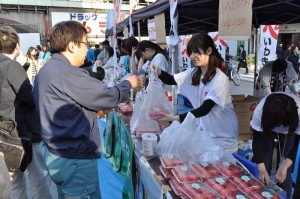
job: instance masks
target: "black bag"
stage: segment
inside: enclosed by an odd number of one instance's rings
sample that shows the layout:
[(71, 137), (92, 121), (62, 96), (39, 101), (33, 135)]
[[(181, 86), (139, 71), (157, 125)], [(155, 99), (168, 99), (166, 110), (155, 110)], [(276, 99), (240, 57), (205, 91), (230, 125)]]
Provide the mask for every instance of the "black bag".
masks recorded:
[(97, 75), (98, 79), (102, 81), (104, 79), (105, 75), (105, 70), (101, 67), (97, 67), (96, 71), (97, 69)]
[(4, 155), (4, 159), (7, 167), (10, 172), (14, 172), (20, 170), (21, 172), (25, 171), (29, 163), (31, 162), (32, 158), (32, 146), (31, 139), (27, 138), (20, 138), (17, 130), (17, 126), (15, 122), (11, 119), (5, 118), (0, 118), (0, 150)]
[(24, 70), (27, 71), (30, 66), (30, 64), (31, 63), (27, 62), (23, 65)]

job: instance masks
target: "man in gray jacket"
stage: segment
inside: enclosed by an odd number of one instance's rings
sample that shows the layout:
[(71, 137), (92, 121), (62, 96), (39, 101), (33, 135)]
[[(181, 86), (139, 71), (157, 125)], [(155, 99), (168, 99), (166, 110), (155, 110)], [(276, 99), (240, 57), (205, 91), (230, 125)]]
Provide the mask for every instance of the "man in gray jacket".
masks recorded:
[(59, 198), (86, 198), (97, 199), (101, 198), (98, 175), (97, 160), (100, 156), (100, 137), (96, 117), (96, 112), (100, 110), (106, 110), (114, 108), (117, 104), (128, 100), (130, 89), (140, 90), (144, 85), (145, 80), (139, 76), (130, 76), (119, 84), (110, 88), (103, 82), (91, 77), (87, 71), (79, 67), (83, 64), (88, 49), (87, 32), (84, 26), (78, 22), (74, 21), (65, 21), (57, 24), (51, 29), (50, 43), (53, 56), (42, 68), (36, 78), (33, 91), (34, 95), (34, 99), (41, 121), (42, 135), (45, 145), (45, 162), (51, 178), (57, 186)]
[[(21, 65), (14, 60), (19, 54), (20, 50), (18, 33), (13, 28), (9, 27), (1, 27), (0, 30), (0, 117), (2, 121), (9, 119), (17, 123), (18, 129), (19, 130), (25, 125), (22, 115), (22, 104), (28, 107), (34, 107), (34, 104), (32, 94), (32, 87), (25, 71)], [(0, 139), (0, 189), (0, 198), (8, 198), (10, 194), (10, 186), (12, 185), (13, 190), (19, 189), (15, 185), (19, 176), (23, 174), (17, 168), (13, 168), (7, 163), (11, 163), (8, 159), (12, 160), (14, 158), (20, 158), (20, 150), (18, 146), (14, 147), (12, 143), (5, 144), (9, 140), (15, 140), (20, 137), (29, 140), (31, 139), (31, 134), (29, 133), (25, 135), (23, 131), (19, 131), (16, 135), (11, 134), (10, 139), (8, 140), (5, 134), (1, 134)], [(9, 171), (15, 171), (12, 175), (13, 180), (11, 185), (9, 178), (4, 181), (2, 177), (8, 177), (8, 169), (5, 166), (9, 167)], [(6, 163), (4, 163), (4, 157)], [(21, 198), (18, 195), (17, 198)]]

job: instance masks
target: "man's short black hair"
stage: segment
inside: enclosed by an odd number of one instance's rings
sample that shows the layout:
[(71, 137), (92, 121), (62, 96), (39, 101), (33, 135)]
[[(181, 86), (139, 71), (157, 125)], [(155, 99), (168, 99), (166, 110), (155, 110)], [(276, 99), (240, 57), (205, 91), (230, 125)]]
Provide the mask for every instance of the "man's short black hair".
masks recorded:
[(105, 41), (101, 42), (102, 45), (106, 45), (109, 46), (109, 41), (107, 40), (103, 40)]

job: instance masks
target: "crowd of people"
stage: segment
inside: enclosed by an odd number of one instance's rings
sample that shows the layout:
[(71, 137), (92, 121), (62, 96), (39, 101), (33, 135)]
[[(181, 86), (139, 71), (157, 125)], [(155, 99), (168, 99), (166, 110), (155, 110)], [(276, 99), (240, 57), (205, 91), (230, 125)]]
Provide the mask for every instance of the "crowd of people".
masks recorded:
[[(226, 151), (233, 153), (238, 150), (238, 120), (232, 102), (229, 83), (223, 58), (219, 54), (211, 37), (204, 33), (194, 34), (187, 44), (187, 52), (194, 66), (178, 74), (171, 74), (172, 62), (167, 52), (157, 44), (147, 40), (140, 42), (133, 37), (117, 41), (118, 49), (117, 53), (118, 65), (114, 65), (114, 50), (109, 41), (105, 40), (93, 48), (87, 39), (87, 31), (83, 25), (75, 21), (63, 21), (52, 27), (50, 39), (51, 53), (48, 45), (30, 47), (25, 57), (20, 63), (15, 60), (20, 54), (20, 44), (17, 32), (12, 27), (0, 27), (0, 141), (0, 198), (26, 199), (26, 174), (34, 198), (86, 198), (97, 199), (101, 198), (97, 161), (100, 156), (100, 138), (96, 114), (98, 111), (107, 112), (119, 104), (128, 100), (131, 89), (138, 91), (147, 86), (148, 74), (154, 72), (165, 85), (176, 85), (179, 93), (186, 97), (191, 103), (193, 108), (190, 112), (196, 117), (199, 132), (205, 130), (210, 131), (212, 137), (218, 140), (220, 144)], [(299, 142), (300, 129), (299, 122), (300, 107), (299, 91), (292, 85), (299, 79), (299, 58), (297, 53), (298, 47), (293, 45), (286, 60), (281, 50), (282, 57), (268, 63), (261, 69), (256, 86), (256, 92), (261, 101), (255, 110), (250, 124), (253, 130), (253, 161), (258, 164), (260, 180), (268, 185), (272, 162), (272, 154), (275, 147), (278, 151), (278, 160), (276, 176), (278, 183), (287, 193), (287, 198), (292, 198), (292, 187), (291, 172)], [(183, 121), (188, 113), (178, 115), (164, 114), (158, 121)], [(244, 46), (240, 46), (240, 67), (246, 67), (248, 73)], [(300, 182), (298, 177), (293, 198), (299, 198)], [(56, 185), (57, 193), (51, 194), (50, 188), (51, 182)], [(3, 130), (8, 133), (9, 139), (4, 140)], [(108, 86), (107, 82), (113, 79), (115, 84)], [(286, 86), (293, 92), (287, 93)]]

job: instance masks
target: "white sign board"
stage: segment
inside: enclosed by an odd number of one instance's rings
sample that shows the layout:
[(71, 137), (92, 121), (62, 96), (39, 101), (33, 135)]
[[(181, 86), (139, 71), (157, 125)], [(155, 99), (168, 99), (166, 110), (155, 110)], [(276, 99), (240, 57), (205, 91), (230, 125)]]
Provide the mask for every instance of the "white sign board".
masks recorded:
[(22, 55), (25, 56), (27, 52), (29, 47), (34, 47), (34, 49), (37, 45), (41, 45), (40, 42), (40, 34), (38, 33), (18, 33), (20, 40), (20, 46)]
[(279, 25), (261, 25), (260, 27), (261, 31), (260, 44), (258, 56), (258, 65), (264, 65), (266, 62), (271, 61), (276, 59), (276, 50), (278, 39)]
[(148, 29), (149, 42), (150, 41), (155, 42), (156, 40), (156, 34), (155, 23), (155, 19), (148, 19), (148, 25), (147, 23)]
[(253, 0), (221, 0), (223, 1), (219, 1), (219, 23), (218, 21), (219, 35), (220, 39), (237, 40), (247, 40), (251, 36), (252, 20), (252, 6)]
[(226, 42), (223, 40), (219, 38), (219, 36), (218, 32), (209, 32), (209, 35), (213, 40), (219, 53), (221, 54), (221, 56), (225, 61), (226, 47)]
[[(105, 13), (100, 13), (102, 14), (96, 13), (78, 13), (58, 12), (51, 12), (51, 21), (52, 27), (59, 22), (64, 21), (72, 20), (77, 21), (83, 24), (86, 28), (88, 32), (87, 36), (92, 37), (105, 37), (105, 33), (107, 20), (107, 14)], [(124, 20), (126, 17), (125, 13), (120, 13), (120, 21)]]
[(189, 68), (191, 67), (191, 62), (189, 57), (187, 53), (187, 45), (189, 41), (192, 36), (193, 35), (183, 35), (185, 36), (180, 36), (178, 37), (182, 40), (181, 41), (178, 45), (178, 58), (179, 72), (184, 71)]

